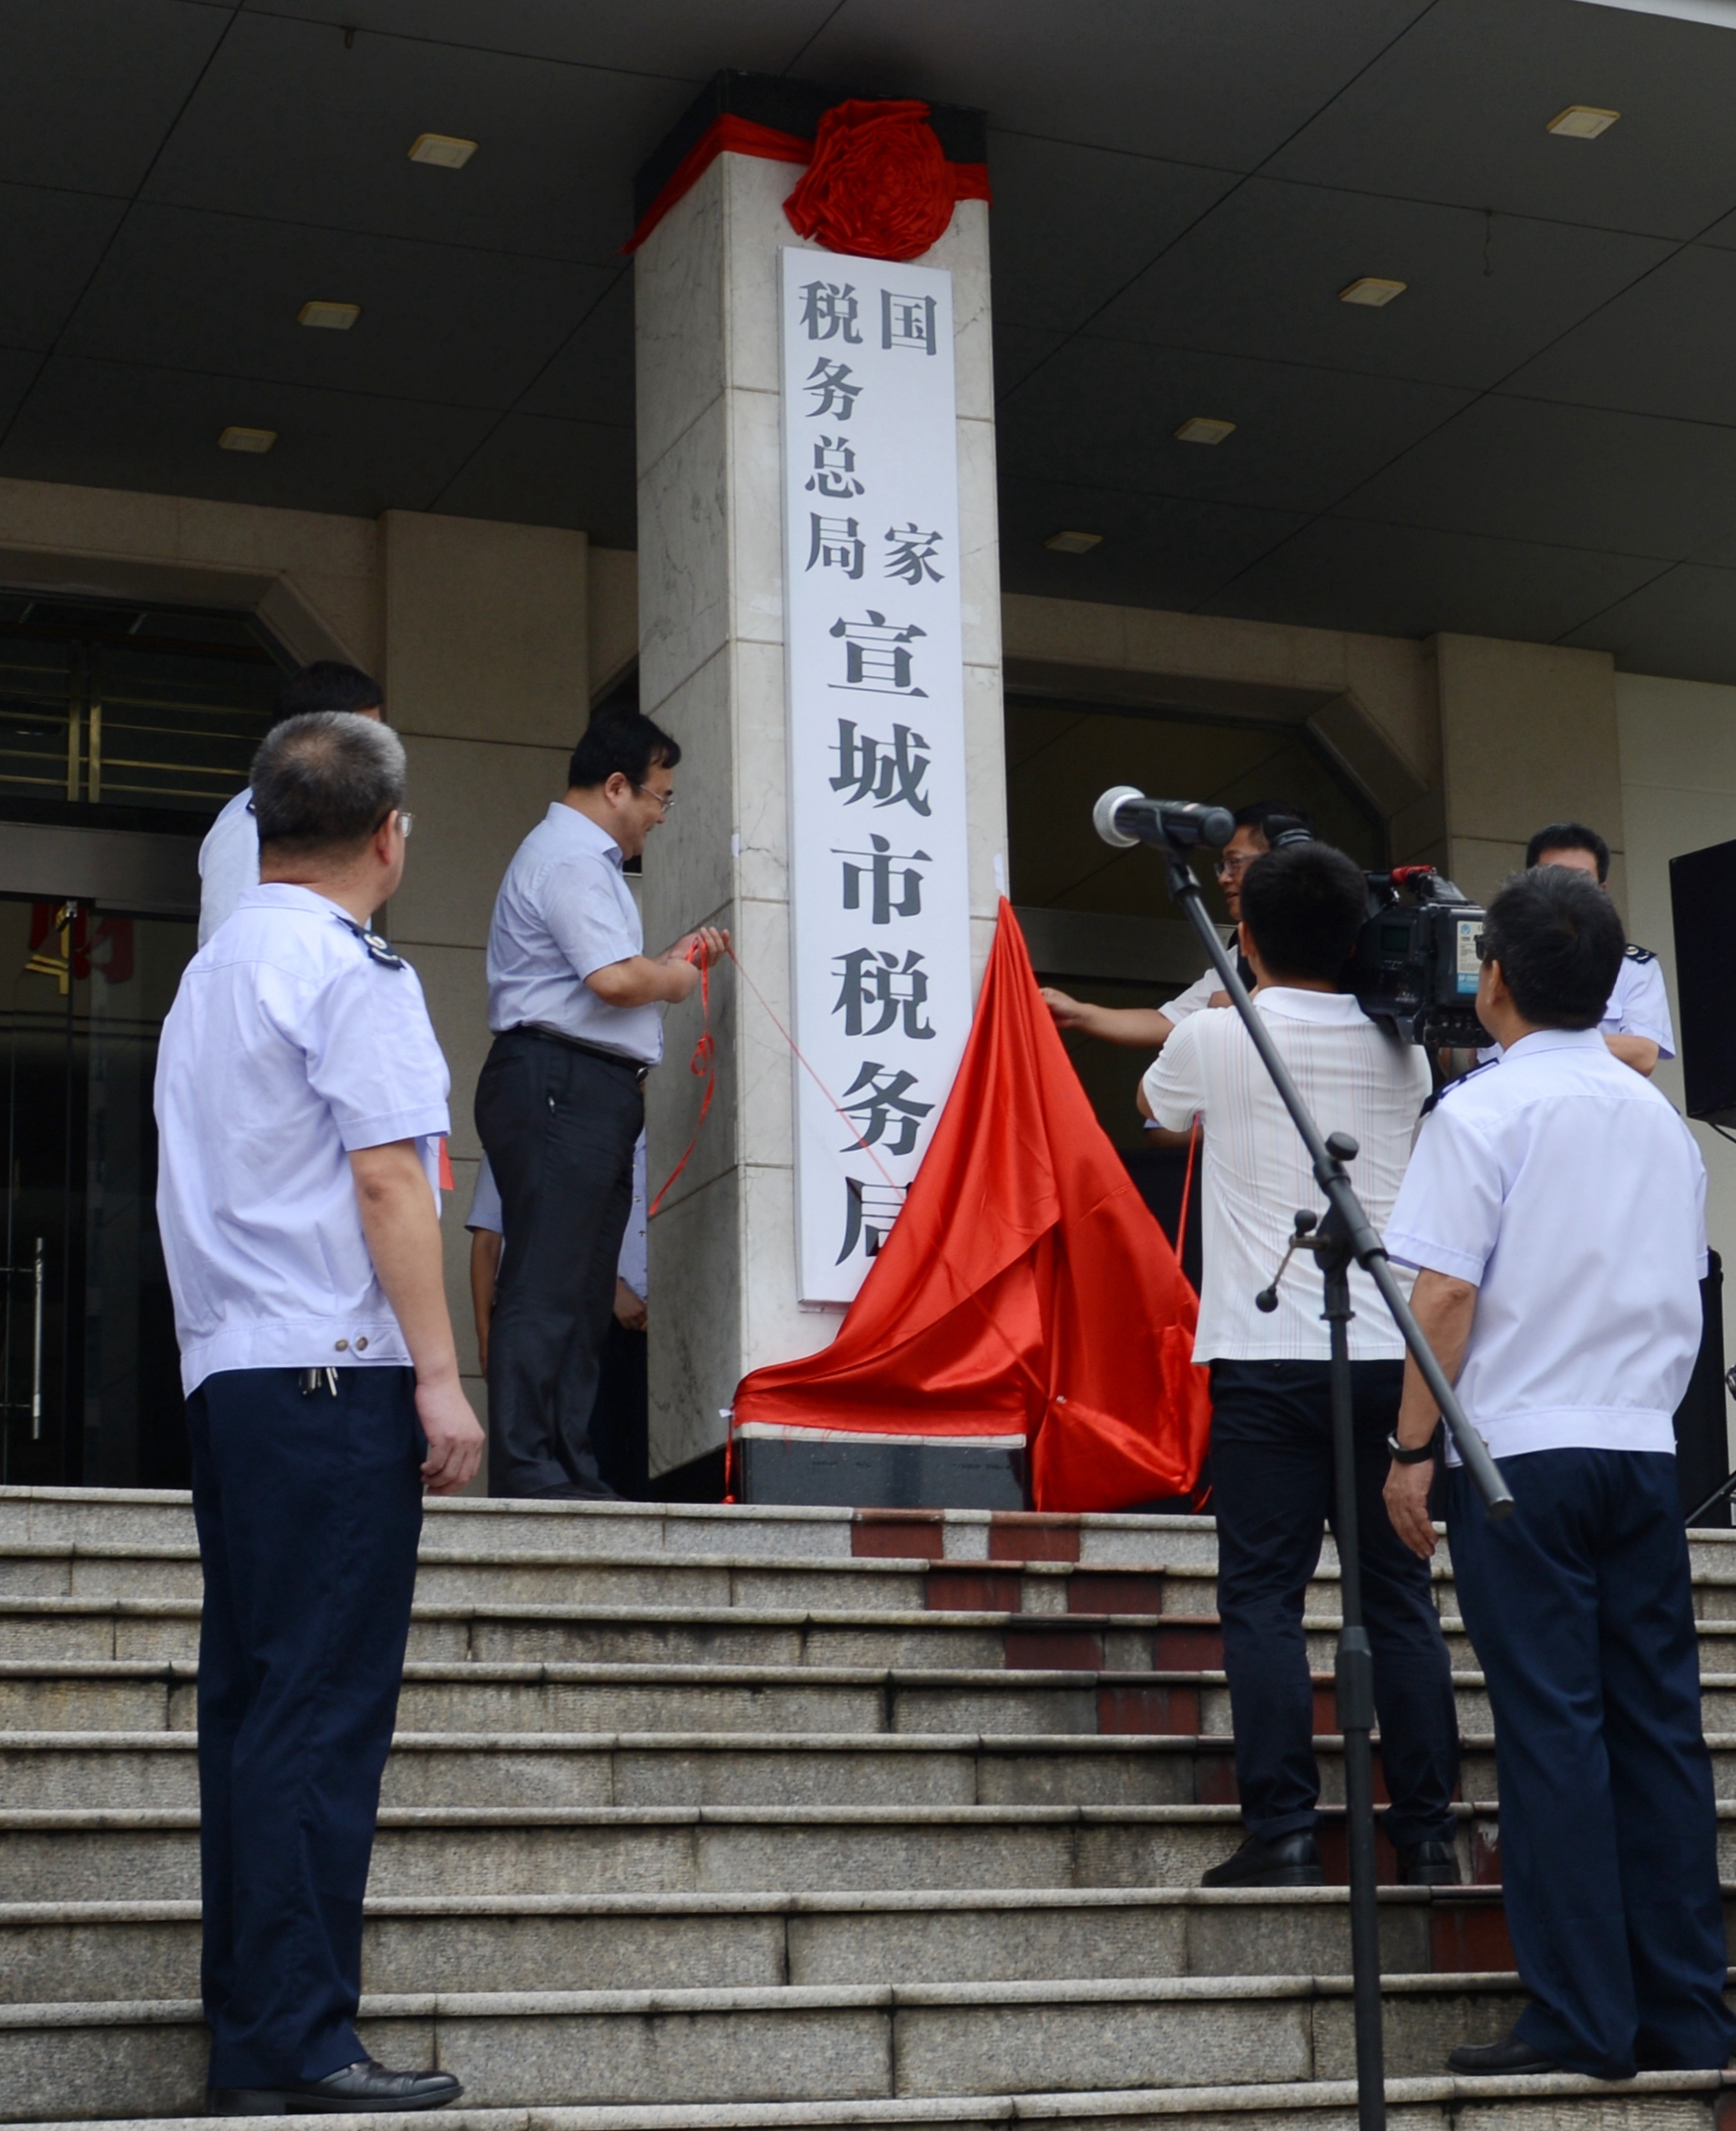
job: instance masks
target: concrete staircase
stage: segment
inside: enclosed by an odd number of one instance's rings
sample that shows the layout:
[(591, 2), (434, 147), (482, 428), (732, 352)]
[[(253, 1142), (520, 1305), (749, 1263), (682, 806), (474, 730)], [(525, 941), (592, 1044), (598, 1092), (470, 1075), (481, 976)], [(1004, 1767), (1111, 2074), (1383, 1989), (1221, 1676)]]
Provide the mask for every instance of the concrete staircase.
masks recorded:
[[(637, 2126), (1043, 2126), (1053, 2131), (1343, 2129), (1355, 2122), (1345, 1890), (1205, 1893), (1198, 1877), (1238, 1839), (1207, 1521), (485, 1503), (430, 1505), (396, 1748), (389, 1764), (368, 1909), (364, 2035), (384, 2059), (451, 2066), (468, 2089), (445, 2131), (623, 2131)], [(0, 1489), (0, 2121), (167, 2118), (202, 2111), (194, 1694), (200, 1575), (185, 1497)], [(1384, 1892), (1387, 2063), (1394, 2131), (1658, 2131), (1736, 2126), (1736, 2091), (1719, 2075), (1650, 2074), (1618, 2089), (1569, 2077), (1457, 2084), (1441, 2073), (1448, 2046), (1504, 2034), (1521, 2002), (1505, 1931), (1488, 1704), (1441, 1575), (1467, 1750), (1459, 1831), (1470, 1888)], [(1726, 1880), (1736, 1881), (1736, 1536), (1696, 1539), (1709, 1727), (1717, 1737)], [(1336, 1587), (1330, 1554), (1310, 1599), (1320, 1732), (1329, 1735)], [(1328, 1798), (1341, 1796), (1336, 1740), (1321, 1741)]]

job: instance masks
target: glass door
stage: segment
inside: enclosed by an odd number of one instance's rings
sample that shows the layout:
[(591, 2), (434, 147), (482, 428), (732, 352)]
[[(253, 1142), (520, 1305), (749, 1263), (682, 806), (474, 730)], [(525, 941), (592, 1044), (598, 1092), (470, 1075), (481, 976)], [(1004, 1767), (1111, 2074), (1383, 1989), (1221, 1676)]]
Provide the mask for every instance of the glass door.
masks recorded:
[(164, 1488), (187, 1484), (187, 1454), (172, 1312), (155, 1217), (156, 1138), (151, 1100), (159, 1031), (197, 939), (193, 918), (130, 915), (87, 901), (0, 899), (0, 1036), (5, 1187), (0, 1262), (5, 1266), (0, 1353), (0, 1483)]

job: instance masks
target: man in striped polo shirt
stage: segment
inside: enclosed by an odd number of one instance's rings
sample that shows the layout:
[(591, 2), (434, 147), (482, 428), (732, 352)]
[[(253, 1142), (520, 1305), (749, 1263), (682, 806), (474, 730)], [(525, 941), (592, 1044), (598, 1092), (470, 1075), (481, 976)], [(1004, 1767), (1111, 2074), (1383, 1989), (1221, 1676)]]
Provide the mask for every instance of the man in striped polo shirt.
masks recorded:
[[(1246, 1842), (1205, 1879), (1212, 1886), (1291, 1886), (1320, 1882), (1312, 1690), (1303, 1626), (1303, 1600), (1334, 1510), (1329, 1339), (1319, 1287), (1307, 1270), (1291, 1271), (1269, 1315), (1254, 1306), (1284, 1254), (1295, 1211), (1320, 1199), (1306, 1151), (1238, 1014), (1198, 1013), (1178, 1024), (1143, 1082), (1140, 1108), (1171, 1131), (1204, 1117), (1204, 1279), (1195, 1359), (1210, 1364), (1214, 1413), (1210, 1465), (1219, 1546), (1218, 1589)], [(1391, 1214), (1431, 1080), (1424, 1054), (1371, 1021), (1338, 983), (1367, 912), (1364, 876), (1342, 852), (1309, 841), (1258, 856), (1243, 877), (1239, 943), (1257, 977), (1252, 997), (1308, 1106), (1327, 1130), (1347, 1130), (1360, 1144), (1351, 1177), (1377, 1229)], [(1353, 1268), (1351, 1337), (1361, 1550), (1389, 1808), (1383, 1820), (1407, 1884), (1450, 1884), (1458, 1879), (1451, 1802), (1457, 1777), (1456, 1725), (1450, 1668), (1426, 1568), (1393, 1534), (1382, 1498), (1402, 1381), (1403, 1343), (1368, 1275)]]

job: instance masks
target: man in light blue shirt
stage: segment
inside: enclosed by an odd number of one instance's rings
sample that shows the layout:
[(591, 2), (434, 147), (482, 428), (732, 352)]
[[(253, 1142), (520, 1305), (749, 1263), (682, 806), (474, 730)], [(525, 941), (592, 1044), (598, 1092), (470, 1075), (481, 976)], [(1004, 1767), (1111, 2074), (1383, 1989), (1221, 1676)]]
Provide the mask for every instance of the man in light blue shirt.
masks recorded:
[(162, 1031), (154, 1096), (159, 1130), (158, 1213), (180, 1346), (203, 1584), (198, 1681), (204, 2002), (212, 2034), (209, 2085), (215, 2115), (371, 2112), (438, 2106), (461, 2092), (450, 2073), (391, 2072), (371, 2061), (356, 2033), (364, 1900), (383, 1766), (391, 1743), (410, 1618), (424, 1492), (459, 1493), (477, 1472), (484, 1436), (462, 1391), (444, 1290), (437, 1172), (449, 1081), (415, 973), (367, 928), (401, 878), (408, 830), (402, 744), (377, 724), (350, 714), (294, 717), (269, 733), (252, 767), (262, 878), (188, 966)]
[(690, 996), (704, 969), (728, 948), (728, 933), (704, 926), (654, 958), (644, 955), (640, 915), (622, 868), (673, 811), (679, 745), (637, 713), (595, 718), (571, 757), (569, 789), (519, 847), (498, 895), (488, 942), (489, 1024), (496, 1037), (476, 1090), (476, 1123), (498, 1189), (510, 1251), (504, 1254), (488, 1346), (490, 1491), (498, 1496), (552, 1499), (609, 1497), (588, 1436), (602, 1345), (613, 1307), (617, 1261), (632, 1206), (633, 1148), (643, 1126), (642, 1081), (663, 1055), (662, 1006)]
[[(1453, 2072), (1498, 2076), (1563, 2069), (1614, 2080), (1644, 2069), (1722, 2068), (1736, 2035), (1729, 2007), (1712, 1766), (1702, 1734), (1699, 1650), (1671, 1426), (1700, 1347), (1706, 1172), (1688, 1127), (1663, 1096), (1608, 1045), (1598, 1027), (1623, 959), (1623, 929), (1608, 897), (1585, 873), (1545, 862), (1505, 884), (1484, 918), (1477, 1015), (1501, 1045), (1500, 1061), (1451, 1086), (1424, 1126), (1384, 1235), (1392, 1260), (1419, 1268), (1412, 1309), (1515, 1499), (1515, 1514), (1494, 1523), (1449, 1453), (1448, 1523), (1460, 1608), (1485, 1677), (1495, 1722), (1503, 1888), (1517, 1970), (1533, 2000), (1505, 2040), (1454, 2049)], [(1436, 1544), (1427, 1508), (1439, 1410), (1409, 1363), (1385, 1493), (1393, 1528), (1420, 1558)]]

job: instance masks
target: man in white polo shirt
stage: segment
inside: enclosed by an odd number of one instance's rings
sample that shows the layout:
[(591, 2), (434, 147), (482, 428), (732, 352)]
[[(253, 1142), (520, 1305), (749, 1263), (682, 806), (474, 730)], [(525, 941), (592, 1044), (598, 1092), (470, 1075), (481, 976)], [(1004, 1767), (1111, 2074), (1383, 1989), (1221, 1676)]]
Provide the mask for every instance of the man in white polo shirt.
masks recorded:
[[(1328, 1327), (1311, 1261), (1291, 1270), (1270, 1315), (1254, 1305), (1284, 1255), (1295, 1210), (1320, 1204), (1307, 1152), (1237, 1014), (1201, 1012), (1181, 1022), (1145, 1078), (1140, 1107), (1166, 1129), (1204, 1116), (1204, 1284), (1194, 1354), (1212, 1367), (1211, 1475), (1219, 1547), (1218, 1593), (1246, 1843), (1205, 1877), (1209, 1886), (1307, 1886), (1324, 1878), (1315, 1835), (1319, 1783), (1302, 1601), (1335, 1507)], [(1345, 854), (1311, 841), (1272, 850), (1249, 865), (1241, 888), (1241, 946), (1258, 979), (1254, 1001), (1309, 1107), (1326, 1129), (1349, 1131), (1361, 1146), (1350, 1172), (1372, 1221), (1382, 1223), (1398, 1189), (1431, 1077), (1423, 1054), (1374, 1024), (1336, 984), (1367, 914), (1365, 879)], [(1405, 1551), (1384, 1517), (1381, 1493), (1402, 1377), (1402, 1341), (1368, 1275), (1353, 1270), (1351, 1339), (1361, 1553), (1389, 1809), (1383, 1820), (1407, 1884), (1445, 1884), (1458, 1879), (1452, 1800), (1458, 1773), (1451, 1670), (1425, 1565)]]
[[(1460, 1607), (1487, 1682), (1495, 1723), (1503, 1888), (1518, 1970), (1533, 2000), (1505, 2041), (1454, 2050), (1450, 2068), (1484, 2075), (1564, 2069), (1616, 2080), (1642, 2068), (1721, 2068), (1736, 2035), (1723, 1996), (1726, 1971), (1711, 1766), (1701, 1732), (1698, 1651), (1671, 1426), (1700, 1344), (1705, 1171), (1689, 1130), (1665, 1098), (1608, 1048), (1598, 1028), (1623, 959), (1623, 927), (1609, 900), (1585, 873), (1546, 863), (1509, 881), (1489, 907), (1483, 937), (1478, 1016), (1501, 1045), (1500, 1061), (1451, 1086), (1427, 1123), (1384, 1236), (1392, 1258), (1419, 1268), (1412, 1308), (1518, 1505), (1507, 1521), (1491, 1523), (1461, 1467), (1450, 1473), (1448, 1522)], [(1427, 1505), (1438, 1410), (1411, 1364), (1386, 1492), (1394, 1528), (1422, 1560), (1435, 1546)]]

